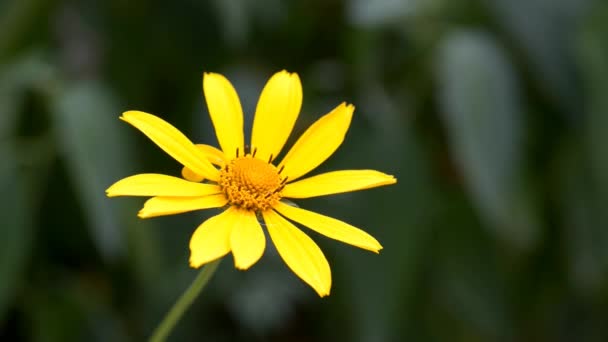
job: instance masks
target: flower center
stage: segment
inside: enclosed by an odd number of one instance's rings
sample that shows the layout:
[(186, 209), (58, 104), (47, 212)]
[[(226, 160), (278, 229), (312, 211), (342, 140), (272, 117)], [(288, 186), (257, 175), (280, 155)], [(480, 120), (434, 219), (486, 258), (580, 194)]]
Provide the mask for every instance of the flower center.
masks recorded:
[(275, 205), (281, 198), (281, 191), (284, 185), (277, 169), (274, 165), (249, 156), (235, 158), (227, 164), (220, 172), (219, 184), (226, 196), (230, 205), (234, 205), (247, 210), (263, 211), (268, 209)]

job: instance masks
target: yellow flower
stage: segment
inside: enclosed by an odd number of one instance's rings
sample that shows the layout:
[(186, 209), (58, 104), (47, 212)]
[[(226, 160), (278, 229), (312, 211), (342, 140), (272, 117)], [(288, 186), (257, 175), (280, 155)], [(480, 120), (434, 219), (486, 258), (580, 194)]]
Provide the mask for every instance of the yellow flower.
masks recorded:
[(366, 189), (396, 183), (395, 177), (373, 170), (348, 170), (329, 172), (298, 180), (326, 160), (341, 144), (349, 127), (354, 109), (353, 105), (342, 103), (309, 127), (280, 162), (274, 163), (292, 130), (302, 105), (302, 89), (298, 74), (281, 71), (272, 76), (263, 89), (256, 109), (250, 146), (244, 144), (243, 114), (238, 95), (229, 81), (220, 74), (204, 73), (203, 90), (221, 150), (208, 145), (195, 145), (176, 128), (156, 116), (138, 111), (126, 111), (120, 118), (138, 129), (183, 166), (182, 175), (184, 179), (160, 174), (140, 174), (122, 179), (107, 189), (107, 196), (151, 196), (138, 215), (143, 218), (174, 214), (209, 208), (226, 208), (223, 212), (203, 222), (195, 231), (190, 242), (190, 266), (197, 268), (232, 252), (236, 268), (244, 270), (256, 263), (264, 252), (266, 240), (260, 223), (262, 219), (278, 252), (290, 269), (322, 297), (330, 294), (331, 282), (330, 267), (323, 253), (313, 240), (289, 221), (294, 221), (330, 238), (377, 253), (382, 247), (377, 240), (365, 232), (344, 222), (285, 203), (282, 198), (306, 198)]

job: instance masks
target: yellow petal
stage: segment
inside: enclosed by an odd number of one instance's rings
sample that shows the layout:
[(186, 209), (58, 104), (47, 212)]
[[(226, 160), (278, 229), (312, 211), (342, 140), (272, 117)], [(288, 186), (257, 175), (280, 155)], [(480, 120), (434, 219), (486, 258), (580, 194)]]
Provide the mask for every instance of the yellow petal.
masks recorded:
[(231, 159), (235, 158), (237, 149), (243, 154), (244, 137), (243, 134), (243, 113), (239, 98), (231, 83), (222, 75), (214, 73), (205, 73), (203, 79), (203, 90), (207, 105), (215, 130), (218, 141), (224, 153)]
[(297, 181), (293, 183), (287, 184), (282, 192), (282, 197), (295, 198), (306, 198), (353, 191), (367, 189), (396, 183), (396, 179), (392, 176), (373, 170), (344, 170), (325, 173), (315, 176)]
[(220, 214), (212, 217), (201, 224), (196, 230), (192, 236), (190, 242), (190, 267), (197, 268), (209, 262), (224, 256), (230, 252), (230, 235), (234, 225), (232, 223), (237, 217), (234, 208), (229, 208)]
[(226, 205), (227, 200), (224, 194), (217, 194), (203, 197), (154, 197), (146, 201), (143, 208), (139, 211), (138, 216), (141, 218), (147, 218), (181, 213), (191, 211), (212, 208), (217, 208)]
[(236, 269), (246, 270), (258, 261), (263, 254), (266, 243), (264, 233), (254, 212), (245, 210), (235, 211), (235, 216), (238, 216), (234, 223), (230, 238), (231, 249), (234, 257), (235, 265)]
[(306, 130), (294, 145), (280, 164), (280, 167), (285, 166), (282, 174), (292, 181), (305, 174), (315, 168), (332, 155), (342, 142), (349, 127), (354, 109), (354, 105), (349, 105), (342, 103), (328, 114), (318, 120)]
[(383, 248), (376, 239), (367, 233), (342, 221), (326, 216), (282, 203), (279, 203), (273, 208), (288, 218), (301, 224), (315, 231), (328, 237), (351, 245), (377, 253)]
[(159, 174), (139, 174), (119, 180), (106, 190), (107, 197), (124, 196), (167, 196), (178, 197), (205, 196), (220, 193), (221, 191), (220, 186), (213, 184), (204, 184), (192, 182), (180, 178)]
[(120, 118), (137, 128), (168, 154), (183, 165), (189, 168), (198, 174), (203, 175), (207, 179), (216, 181), (219, 177), (219, 171), (206, 159), (202, 157), (199, 151), (190, 140), (177, 129), (165, 121), (153, 115), (137, 111), (126, 111)]
[[(202, 154), (202, 156), (208, 160), (213, 164), (222, 167), (227, 161), (226, 157), (222, 151), (212, 146), (203, 144), (197, 144), (195, 145)], [(186, 179), (193, 182), (200, 182), (204, 180), (204, 176), (196, 173), (184, 165), (181, 172), (182, 176)]]
[(292, 224), (273, 211), (269, 210), (262, 213), (270, 236), (279, 254), (292, 271), (305, 282), (309, 285), (322, 297), (329, 295), (331, 286), (331, 273), (329, 265), (325, 257), (320, 249), (312, 239)]
[(273, 75), (266, 84), (260, 96), (256, 109), (253, 125), (251, 143), (252, 151), (257, 149), (256, 157), (267, 161), (276, 158), (280, 152), (288, 138), (292, 130), (301, 108), (302, 102), (302, 89), (300, 79), (296, 73), (289, 73), (284, 70)]

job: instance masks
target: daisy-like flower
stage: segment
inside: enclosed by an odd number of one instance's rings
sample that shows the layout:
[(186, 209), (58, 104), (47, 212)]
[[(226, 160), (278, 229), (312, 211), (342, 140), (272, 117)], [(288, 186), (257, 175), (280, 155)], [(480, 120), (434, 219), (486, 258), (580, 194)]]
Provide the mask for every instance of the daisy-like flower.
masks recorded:
[(308, 128), (279, 163), (275, 163), (293, 128), (302, 104), (302, 89), (298, 74), (281, 71), (272, 76), (263, 89), (256, 110), (249, 147), (244, 143), (243, 114), (239, 98), (231, 83), (220, 74), (205, 73), (203, 79), (203, 91), (221, 150), (211, 146), (193, 143), (177, 129), (157, 116), (138, 111), (126, 111), (120, 118), (137, 128), (168, 154), (183, 165), (182, 178), (159, 174), (139, 174), (122, 179), (107, 189), (107, 196), (151, 196), (137, 216), (146, 218), (211, 208), (224, 208), (223, 212), (206, 220), (195, 231), (190, 241), (190, 265), (196, 269), (231, 252), (237, 269), (246, 270), (258, 261), (265, 251), (266, 241), (261, 219), (279, 254), (290, 269), (322, 297), (330, 294), (331, 274), (328, 262), (320, 249), (313, 240), (291, 222), (296, 222), (330, 238), (377, 253), (383, 248), (373, 236), (345, 222), (291, 205), (282, 200), (314, 197), (360, 190), (395, 183), (395, 177), (373, 170), (348, 170), (329, 172), (307, 178), (299, 179), (327, 159), (341, 144), (349, 127), (354, 110), (354, 105), (342, 103)]

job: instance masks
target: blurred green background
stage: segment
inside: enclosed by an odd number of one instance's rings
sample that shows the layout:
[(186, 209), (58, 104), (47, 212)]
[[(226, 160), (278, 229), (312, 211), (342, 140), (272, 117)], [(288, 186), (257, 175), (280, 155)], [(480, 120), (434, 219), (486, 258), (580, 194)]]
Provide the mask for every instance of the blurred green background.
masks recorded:
[(133, 128), (117, 119), (123, 110), (138, 109), (162, 116), (198, 143), (217, 144), (200, 89), (203, 70), (225, 74), (238, 90), (249, 124), (263, 83), (276, 71), (283, 69), (299, 73), (304, 87), (304, 106), (290, 142), (315, 120), (344, 100), (358, 107), (345, 143), (318, 171), (355, 168), (376, 168), (399, 178), (395, 186), (297, 202), (302, 206), (349, 222), (375, 235), (385, 247), (379, 256), (309, 233), (327, 254), (334, 276), (332, 295), (321, 299), (286, 268), (271, 246), (258, 264), (245, 273), (235, 270), (229, 257), (170, 337), (176, 341), (608, 341), (608, 199), (608, 2), (600, 0), (339, 0), (287, 1), (272, 0), (100, 1), (22, 0), (0, 2), (0, 341), (139, 341), (146, 338), (197, 273), (188, 267), (188, 240), (197, 225), (215, 212), (209, 211), (145, 220), (136, 217), (142, 198), (107, 199), (104, 190), (116, 180), (143, 171), (178, 175), (181, 167)]

